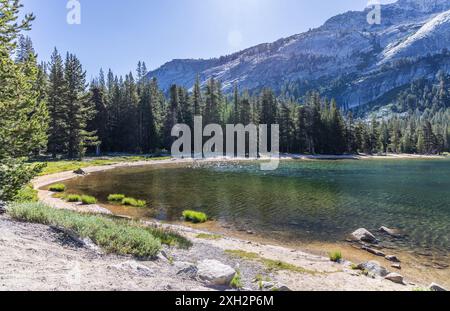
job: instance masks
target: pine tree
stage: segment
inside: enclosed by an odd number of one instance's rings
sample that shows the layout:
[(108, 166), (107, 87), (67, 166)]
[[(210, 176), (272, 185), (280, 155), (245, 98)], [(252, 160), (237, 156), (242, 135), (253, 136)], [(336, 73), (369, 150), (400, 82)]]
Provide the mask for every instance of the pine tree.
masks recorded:
[(67, 139), (67, 154), (69, 158), (77, 158), (82, 159), (88, 146), (95, 146), (98, 142), (94, 132), (87, 132), (87, 124), (91, 119), (95, 117), (95, 112), (92, 103), (89, 99), (89, 95), (86, 91), (86, 83), (85, 78), (86, 74), (83, 70), (80, 62), (75, 55), (67, 53), (64, 70), (64, 75), (66, 86), (66, 93), (64, 97), (65, 118), (66, 128), (65, 138)]
[(240, 117), (241, 109), (241, 105), (238, 88), (237, 84), (236, 83), (234, 87), (233, 106), (233, 112), (232, 117), (231, 119), (233, 124), (239, 124), (241, 120), (241, 115)]
[(172, 85), (170, 92), (170, 100), (165, 120), (164, 127), (164, 146), (166, 150), (170, 150), (173, 143), (174, 139), (171, 135), (172, 130), (174, 126), (178, 123), (179, 115), (179, 104), (178, 89), (176, 85)]
[(39, 69), (36, 63), (36, 56), (31, 49), (27, 49), (27, 53), (15, 62), (12, 58), (16, 48), (16, 38), (23, 31), (29, 30), (34, 17), (26, 14), (22, 21), (18, 21), (21, 6), (19, 1), (3, 0), (0, 3), (0, 136), (0, 200), (5, 201), (13, 200), (19, 189), (33, 178), (43, 166), (32, 166), (24, 164), (28, 157), (46, 145), (47, 113), (46, 105), (39, 91), (37, 83), (39, 75)]
[(204, 124), (220, 124), (221, 119), (220, 108), (220, 100), (219, 91), (217, 88), (217, 84), (214, 78), (211, 78), (208, 82), (206, 87), (205, 98)]
[(192, 99), (192, 103), (194, 112), (194, 116), (201, 116), (203, 111), (203, 103), (202, 94), (199, 77), (197, 76), (193, 90)]
[(57, 50), (55, 49), (51, 57), (51, 60), (49, 66), (50, 68), (48, 90), (48, 107), (50, 119), (48, 143), (48, 151), (52, 154), (53, 158), (56, 158), (57, 154), (65, 152), (66, 148), (66, 139), (65, 135), (66, 131), (66, 112), (65, 102), (67, 90), (67, 85), (64, 76), (64, 67), (62, 59)]
[(96, 133), (99, 142), (93, 145), (98, 148), (96, 148), (96, 154), (100, 155), (101, 151), (101, 147), (106, 147), (105, 150), (109, 146), (108, 127), (108, 113), (107, 108), (105, 102), (105, 90), (100, 86), (102, 85), (94, 86), (91, 85), (91, 96), (90, 100), (94, 109), (94, 117), (87, 122), (87, 131), (92, 133)]

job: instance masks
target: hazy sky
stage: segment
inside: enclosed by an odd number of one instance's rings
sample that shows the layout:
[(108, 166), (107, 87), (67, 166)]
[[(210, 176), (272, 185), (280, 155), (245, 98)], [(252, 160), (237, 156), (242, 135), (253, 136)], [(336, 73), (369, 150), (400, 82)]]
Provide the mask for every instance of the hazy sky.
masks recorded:
[[(208, 58), (228, 54), (260, 43), (269, 42), (319, 26), (330, 17), (351, 10), (362, 10), (367, 4), (369, 0), (126, 0), (78, 0), (81, 4), (81, 25), (71, 25), (67, 23), (67, 0), (22, 0), (25, 12), (33, 12), (37, 17), (30, 35), (41, 60), (48, 60), (55, 45), (62, 53), (69, 51), (76, 54), (81, 60), (90, 78), (96, 74), (100, 68), (111, 68), (118, 74), (124, 74), (136, 68), (136, 63), (140, 60), (145, 61), (149, 69), (155, 69), (166, 62), (176, 58)], [(395, 2), (395, 0), (383, 0), (382, 3)]]

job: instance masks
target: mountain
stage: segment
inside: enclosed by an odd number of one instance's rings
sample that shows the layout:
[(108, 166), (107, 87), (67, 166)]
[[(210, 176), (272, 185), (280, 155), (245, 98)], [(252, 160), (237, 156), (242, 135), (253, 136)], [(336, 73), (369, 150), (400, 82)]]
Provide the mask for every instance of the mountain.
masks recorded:
[(373, 9), (369, 7), (363, 11), (352, 11), (332, 17), (321, 27), (270, 43), (261, 44), (227, 56), (206, 60), (200, 59), (174, 60), (147, 74), (147, 78), (156, 77), (163, 89), (168, 89), (172, 83), (191, 88), (198, 74), (202, 83), (211, 77), (221, 80), (225, 91), (230, 91), (235, 83), (242, 89), (256, 91), (264, 87), (272, 87), (276, 92), (299, 97), (312, 89), (318, 89), (325, 95), (336, 98), (340, 104), (349, 107), (359, 106), (378, 100), (388, 93), (421, 78), (433, 79), (440, 70), (450, 73), (450, 0), (399, 0), (398, 2), (381, 6), (381, 24), (370, 25), (367, 20)]

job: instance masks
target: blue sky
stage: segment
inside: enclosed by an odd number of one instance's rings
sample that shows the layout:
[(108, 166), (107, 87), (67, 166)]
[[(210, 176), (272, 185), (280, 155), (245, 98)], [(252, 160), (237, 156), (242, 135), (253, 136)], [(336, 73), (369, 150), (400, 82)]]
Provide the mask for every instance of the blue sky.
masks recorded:
[[(139, 60), (145, 61), (149, 69), (155, 69), (166, 62), (176, 58), (208, 58), (228, 54), (264, 42), (270, 42), (319, 26), (330, 17), (349, 10), (362, 10), (367, 4), (369, 0), (173, 0), (78, 0), (81, 4), (81, 25), (69, 25), (66, 20), (67, 12), (66, 5), (68, 0), (22, 0), (25, 12), (33, 12), (37, 17), (30, 35), (41, 60), (47, 61), (55, 45), (63, 53), (69, 51), (76, 54), (81, 60), (91, 79), (102, 68), (111, 68), (118, 74), (124, 74), (135, 69)], [(395, 2), (395, 0), (383, 0), (382, 3)]]

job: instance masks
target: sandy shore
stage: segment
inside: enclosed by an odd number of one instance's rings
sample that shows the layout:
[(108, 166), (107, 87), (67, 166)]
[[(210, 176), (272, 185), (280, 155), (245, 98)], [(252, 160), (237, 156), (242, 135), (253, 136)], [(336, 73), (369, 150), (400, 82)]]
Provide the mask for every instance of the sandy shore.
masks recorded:
[[(389, 290), (402, 291), (425, 286), (426, 284), (416, 285), (406, 278), (407, 285), (400, 285), (379, 277), (372, 278), (350, 268), (351, 262), (333, 263), (327, 258), (313, 251), (309, 253), (295, 248), (266, 243), (262, 240), (230, 234), (215, 240), (198, 239), (198, 233), (211, 233), (201, 228), (194, 228), (182, 225), (155, 223), (177, 231), (191, 239), (195, 244), (190, 250), (170, 249), (165, 250), (170, 256), (170, 261), (162, 259), (155, 261), (138, 263), (148, 267), (155, 273), (144, 276), (135, 271), (126, 272), (115, 267), (134, 260), (131, 258), (100, 254), (91, 250), (65, 243), (63, 238), (46, 226), (18, 223), (3, 216), (0, 220), (0, 261), (3, 268), (0, 274), (0, 289), (61, 290), (177, 290), (210, 289), (197, 280), (178, 276), (175, 261), (195, 263), (205, 259), (215, 259), (234, 267), (238, 266), (242, 272), (245, 289), (257, 290), (258, 286), (254, 281), (255, 276), (259, 274), (265, 276), (277, 284), (283, 284), (294, 290), (304, 291), (317, 290), (366, 290), (370, 291)], [(268, 271), (260, 262), (233, 257), (227, 254), (226, 250), (237, 250), (254, 253), (266, 259), (283, 261), (301, 268), (309, 272), (303, 273), (288, 271)], [(105, 208), (100, 206), (81, 207), (52, 197), (52, 193), (44, 190), (38, 190), (39, 199), (44, 203), (56, 208), (63, 208), (81, 212), (112, 213)], [(147, 165), (159, 165), (171, 163), (189, 163), (193, 160), (165, 160), (161, 161), (145, 161), (84, 168), (85, 173), (92, 173), (122, 167), (131, 167)], [(51, 175), (38, 177), (33, 182), (34, 187), (38, 189), (54, 183), (78, 177), (74, 172), (64, 172)], [(72, 283), (67, 281), (68, 267), (75, 264), (83, 275), (80, 282)], [(291, 155), (282, 159), (354, 159), (354, 157), (338, 157), (320, 156), (316, 157)], [(357, 159), (380, 158), (404, 159), (404, 156), (375, 157), (358, 156)], [(382, 265), (389, 267), (380, 259)]]

